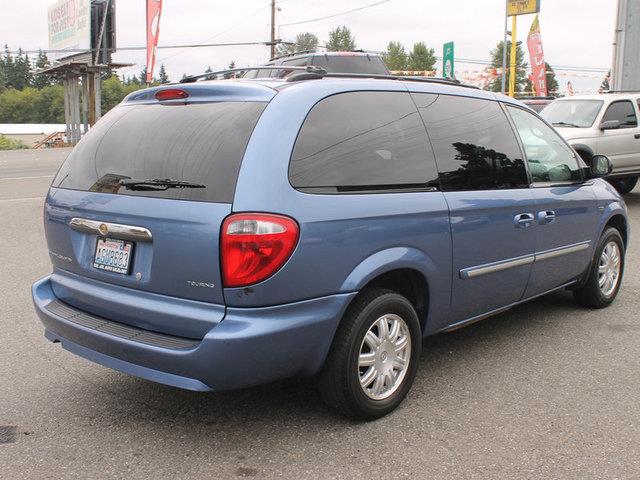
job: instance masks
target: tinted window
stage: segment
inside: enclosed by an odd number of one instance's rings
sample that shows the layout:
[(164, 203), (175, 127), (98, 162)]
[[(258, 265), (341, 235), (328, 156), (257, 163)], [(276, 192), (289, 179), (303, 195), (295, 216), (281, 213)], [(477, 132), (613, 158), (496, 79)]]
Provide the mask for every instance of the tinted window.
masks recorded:
[(632, 128), (637, 127), (637, 121), (635, 111), (631, 101), (618, 101), (610, 104), (603, 117), (602, 122), (613, 120), (618, 120), (620, 123), (620, 128)]
[[(54, 180), (53, 187), (120, 194), (217, 202), (232, 202), (238, 173), (245, 148), (254, 127), (266, 104), (257, 102), (219, 102), (215, 103), (184, 105), (125, 105), (116, 107), (97, 123), (73, 150)], [(204, 188), (177, 188), (145, 190), (134, 190), (123, 187), (121, 182), (128, 179), (140, 180), (169, 179), (204, 185)]]
[(409, 188), (424, 187), (437, 176), (424, 127), (408, 93), (398, 92), (355, 92), (335, 95), (322, 100), (311, 110), (300, 131), (293, 151), (289, 172), (292, 185), (298, 188), (340, 191), (359, 190), (376, 190), (382, 188)]
[(513, 119), (523, 144), (533, 183), (548, 183), (578, 181), (582, 179), (577, 160), (572, 150), (554, 130), (534, 115), (521, 109), (509, 106), (508, 109)]
[(498, 189), (526, 187), (528, 183), (525, 164), (514, 133), (501, 107), (494, 101), (445, 95), (413, 94), (427, 129), (433, 148), (439, 172), (442, 189), (448, 191)]

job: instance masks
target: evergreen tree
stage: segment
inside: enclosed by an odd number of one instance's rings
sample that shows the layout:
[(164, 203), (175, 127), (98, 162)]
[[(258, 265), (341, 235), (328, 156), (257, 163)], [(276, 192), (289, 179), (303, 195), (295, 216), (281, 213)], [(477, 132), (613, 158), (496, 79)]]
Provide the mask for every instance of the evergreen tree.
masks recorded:
[(46, 54), (41, 50), (40, 50), (36, 59), (35, 65), (36, 69), (33, 80), (33, 86), (38, 89), (41, 89), (47, 86), (53, 84), (49, 76), (38, 72), (48, 67), (50, 63)]
[(337, 27), (329, 32), (329, 40), (326, 47), (328, 51), (351, 51), (356, 49), (355, 37), (354, 39), (349, 28), (345, 26)]
[(145, 65), (141, 71), (138, 78), (137, 77), (138, 82), (136, 83), (141, 84), (146, 84), (147, 82), (146, 78), (147, 76), (147, 69)]
[(164, 84), (169, 83), (169, 78), (166, 72), (166, 70), (164, 65), (163, 63), (160, 67), (158, 75), (158, 81), (160, 84)]
[[(518, 41), (516, 44), (516, 76), (515, 91), (520, 92), (525, 88), (527, 81), (527, 77), (526, 70), (528, 65), (524, 59), (524, 52), (522, 46), (522, 42)], [(495, 49), (491, 51), (491, 67), (500, 71), (502, 67), (502, 63), (504, 42), (500, 41), (497, 45)], [(507, 60), (506, 83), (506, 90), (508, 90), (510, 74), (511, 42), (507, 41)], [(501, 92), (501, 75), (499, 74), (487, 87), (488, 90), (495, 92)]]
[(309, 32), (305, 32), (296, 35), (295, 41), (278, 45), (277, 50), (277, 56), (288, 55), (296, 52), (309, 51), (314, 51), (317, 49), (319, 42), (318, 37), (314, 34)]
[(409, 54), (408, 65), (408, 70), (421, 71), (430, 71), (434, 70), (436, 60), (435, 55), (435, 50), (432, 48), (428, 48), (424, 42), (419, 42), (414, 44), (412, 52)]
[[(230, 72), (223, 75), (223, 76), (225, 79), (234, 78), (236, 77), (237, 73)], [(228, 70), (232, 70), (236, 68), (236, 66), (235, 61), (232, 60), (227, 67)]]
[(388, 69), (394, 71), (398, 71), (407, 70), (408, 61), (404, 46), (400, 42), (392, 41), (387, 45), (387, 50), (384, 56), (384, 60), (386, 65)]

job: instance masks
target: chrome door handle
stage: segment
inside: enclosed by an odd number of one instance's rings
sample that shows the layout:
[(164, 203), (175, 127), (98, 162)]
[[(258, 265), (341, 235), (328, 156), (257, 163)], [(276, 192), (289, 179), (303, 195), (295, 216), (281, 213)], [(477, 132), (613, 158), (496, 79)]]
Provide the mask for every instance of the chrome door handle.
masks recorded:
[(531, 226), (534, 220), (534, 215), (531, 213), (522, 213), (514, 216), (514, 224), (516, 228), (527, 228)]
[(549, 224), (554, 223), (556, 219), (556, 215), (554, 211), (548, 210), (544, 211), (538, 212), (538, 223), (541, 225)]

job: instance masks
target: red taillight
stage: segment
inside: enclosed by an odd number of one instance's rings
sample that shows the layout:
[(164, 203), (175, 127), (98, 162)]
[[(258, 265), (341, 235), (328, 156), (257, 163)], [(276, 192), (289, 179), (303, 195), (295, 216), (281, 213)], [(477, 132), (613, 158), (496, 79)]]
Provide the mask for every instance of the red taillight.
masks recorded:
[(290, 218), (273, 214), (246, 213), (232, 215), (226, 218), (222, 225), (221, 242), (221, 260), (224, 287), (241, 287), (257, 283), (274, 274), (289, 258), (297, 243), (299, 232), (297, 223)]
[(190, 97), (187, 91), (180, 89), (164, 89), (156, 92), (154, 97), (158, 100), (167, 100), (184, 99)]

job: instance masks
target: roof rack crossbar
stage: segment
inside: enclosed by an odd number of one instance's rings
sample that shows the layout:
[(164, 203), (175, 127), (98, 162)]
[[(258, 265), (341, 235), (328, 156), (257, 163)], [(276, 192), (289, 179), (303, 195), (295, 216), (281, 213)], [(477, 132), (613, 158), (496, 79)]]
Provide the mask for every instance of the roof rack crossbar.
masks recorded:
[(253, 67), (246, 67), (222, 70), (204, 73), (203, 74), (188, 76), (180, 80), (179, 83), (192, 83), (203, 78), (215, 77), (221, 75), (257, 70), (298, 70), (311, 73), (316, 73), (321, 74), (322, 72), (327, 73), (324, 69), (318, 67), (308, 66), (307, 67), (301, 66), (257, 66)]

